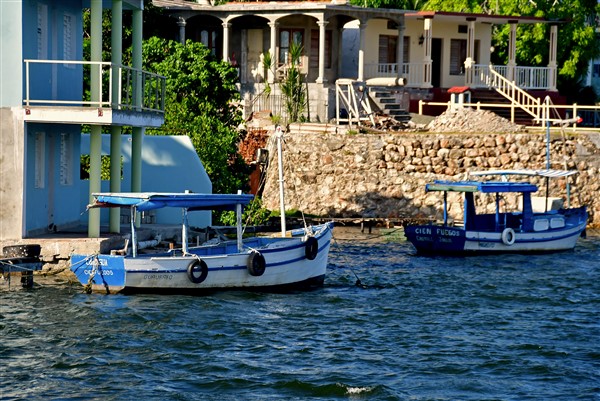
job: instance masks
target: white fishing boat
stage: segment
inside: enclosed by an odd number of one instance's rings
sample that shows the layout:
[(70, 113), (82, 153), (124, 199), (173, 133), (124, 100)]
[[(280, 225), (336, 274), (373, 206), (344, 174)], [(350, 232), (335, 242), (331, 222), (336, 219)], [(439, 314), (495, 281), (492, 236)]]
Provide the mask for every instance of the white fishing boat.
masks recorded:
[[(527, 182), (512, 182), (505, 179), (510, 175), (522, 175), (548, 178), (567, 177), (577, 172), (556, 170), (495, 170), (491, 171), (470, 173), (475, 176), (492, 175), (499, 175), (506, 178), (502, 181), (436, 181), (426, 185), (426, 192), (436, 191), (443, 193), (443, 220), (422, 224), (410, 224), (405, 227), (405, 235), (419, 253), (442, 254), (509, 253), (553, 252), (573, 249), (579, 237), (585, 233), (588, 214), (585, 206), (570, 207), (570, 191), (567, 189), (567, 203), (566, 208), (562, 199), (549, 197), (547, 190), (545, 196), (531, 196), (538, 191), (538, 186)], [(447, 192), (460, 192), (464, 194), (463, 213), (463, 221), (458, 221), (448, 218)], [(495, 213), (478, 213), (475, 194), (490, 194), (495, 196)], [(502, 197), (508, 194), (517, 194), (521, 197), (518, 210), (506, 210), (506, 203), (502, 201)]]
[[(240, 289), (272, 291), (309, 289), (323, 285), (325, 276), (333, 227), (332, 222), (286, 231), (284, 203), (281, 146), (282, 130), (277, 128), (281, 193), (281, 235), (244, 237), (242, 222), (243, 207), (253, 199), (253, 195), (241, 194), (153, 193), (93, 193), (94, 202), (88, 207), (129, 207), (131, 216), (131, 250), (122, 254), (101, 254), (89, 255), (75, 254), (71, 256), (71, 269), (88, 292), (121, 293), (136, 292), (200, 293), (213, 290)], [(135, 217), (138, 213), (165, 207), (182, 208), (183, 215), (181, 248), (139, 252), (136, 232)], [(213, 241), (197, 246), (188, 246), (188, 213), (199, 210), (236, 210), (236, 239)]]
[[(132, 214), (164, 207), (177, 207), (183, 209), (182, 248), (151, 252), (138, 252), (135, 224), (131, 224), (131, 251), (125, 255), (111, 254), (81, 255), (74, 254), (71, 258), (71, 268), (81, 283), (90, 291), (110, 293), (127, 292), (151, 292), (192, 293), (220, 289), (248, 289), (271, 290), (303, 289), (322, 285), (325, 276), (333, 224), (329, 223), (288, 231), (287, 236), (242, 238), (241, 214), (243, 205), (248, 205), (253, 195), (232, 195), (177, 193), (98, 193), (94, 195), (94, 203), (89, 207), (129, 207)], [(238, 216), (237, 239), (191, 247), (187, 247), (187, 212), (195, 210), (227, 209), (236, 208)]]

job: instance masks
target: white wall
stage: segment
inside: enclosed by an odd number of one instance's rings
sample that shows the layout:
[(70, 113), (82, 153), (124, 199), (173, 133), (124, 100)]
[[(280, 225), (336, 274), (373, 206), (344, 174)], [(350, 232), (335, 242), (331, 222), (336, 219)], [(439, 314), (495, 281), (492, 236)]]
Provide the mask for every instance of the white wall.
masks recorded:
[[(187, 190), (197, 193), (212, 193), (212, 184), (188, 136), (144, 136), (142, 150), (142, 192), (167, 192), (178, 193)], [(122, 138), (123, 178), (121, 185), (121, 192), (129, 192), (131, 187), (131, 136), (123, 134)], [(181, 224), (182, 213), (180, 209), (166, 208), (156, 210), (156, 224)], [(194, 212), (188, 214), (190, 226), (205, 227), (211, 224), (211, 212)], [(107, 156), (110, 152), (110, 135), (103, 135), (102, 142), (102, 154)], [(82, 135), (81, 148), (81, 154), (89, 154), (89, 135)], [(86, 199), (89, 188), (88, 181), (82, 181), (82, 199)], [(108, 210), (102, 210), (101, 224), (108, 224)], [(109, 181), (102, 181), (102, 191), (109, 192)], [(87, 225), (87, 214), (82, 215), (82, 223)], [(85, 210), (84, 204), (81, 210)]]

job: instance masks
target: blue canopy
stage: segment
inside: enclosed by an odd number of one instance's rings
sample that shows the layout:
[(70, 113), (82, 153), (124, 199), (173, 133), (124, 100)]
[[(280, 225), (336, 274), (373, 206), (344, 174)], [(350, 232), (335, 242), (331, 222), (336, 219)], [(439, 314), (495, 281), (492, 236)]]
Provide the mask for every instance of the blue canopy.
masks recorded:
[(490, 182), (468, 181), (439, 181), (439, 180), (426, 185), (426, 191), (465, 192), (499, 193), (512, 192), (524, 193), (525, 192), (536, 192), (538, 189), (536, 185), (524, 182)]
[(250, 203), (254, 196), (250, 194), (210, 194), (188, 193), (93, 193), (94, 201), (88, 208), (103, 207), (134, 207), (139, 211), (145, 211), (167, 207), (186, 208), (191, 211), (196, 210), (234, 210), (237, 205), (246, 205)]

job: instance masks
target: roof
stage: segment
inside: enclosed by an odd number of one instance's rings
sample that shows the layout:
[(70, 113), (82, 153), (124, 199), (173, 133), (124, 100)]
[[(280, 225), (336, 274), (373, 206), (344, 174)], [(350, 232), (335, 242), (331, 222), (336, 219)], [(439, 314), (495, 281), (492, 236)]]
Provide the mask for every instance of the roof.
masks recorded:
[(167, 207), (186, 208), (190, 210), (230, 210), (234, 209), (236, 205), (246, 205), (253, 199), (254, 195), (244, 194), (209, 194), (187, 193), (93, 193), (94, 201), (88, 208), (103, 207), (135, 207), (137, 211), (145, 211)]
[(524, 24), (541, 23), (556, 23), (560, 21), (553, 21), (547, 20), (541, 17), (521, 16), (513, 16), (489, 14), (475, 13), (449, 12), (443, 11), (415, 11), (411, 12), (407, 12), (404, 16), (408, 19), (418, 19), (431, 18), (437, 20), (455, 21), (458, 18), (463, 18), (468, 20), (472, 20), (477, 22), (495, 24), (518, 23)]
[(520, 193), (531, 192), (536, 192), (538, 188), (534, 184), (518, 182), (501, 182), (459, 181), (434, 181), (434, 182), (426, 185), (426, 192), (436, 191), (453, 192), (470, 192), (493, 193), (499, 193), (516, 192)]
[(508, 175), (513, 175), (532, 176), (552, 178), (565, 177), (579, 173), (575, 170), (564, 170), (544, 169), (540, 170), (526, 169), (522, 169), (520, 170), (493, 170), (483, 171), (469, 172), (470, 175), (478, 176), (491, 175), (499, 175), (504, 177)]

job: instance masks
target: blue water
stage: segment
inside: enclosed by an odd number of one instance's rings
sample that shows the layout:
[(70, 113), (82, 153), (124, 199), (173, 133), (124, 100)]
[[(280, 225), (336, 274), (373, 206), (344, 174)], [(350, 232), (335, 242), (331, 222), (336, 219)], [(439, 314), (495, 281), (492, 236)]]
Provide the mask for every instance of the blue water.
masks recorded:
[(591, 233), (572, 252), (537, 256), (509, 255), (486, 257), (451, 258), (415, 256), (412, 247), (405, 242), (385, 243), (378, 236), (346, 239), (336, 231), (325, 288), (306, 293), (270, 294), (227, 292), (204, 296), (118, 295), (81, 294), (81, 286), (61, 283), (37, 285), (33, 290), (0, 291), (0, 400), (305, 400), (600, 400), (600, 235)]

